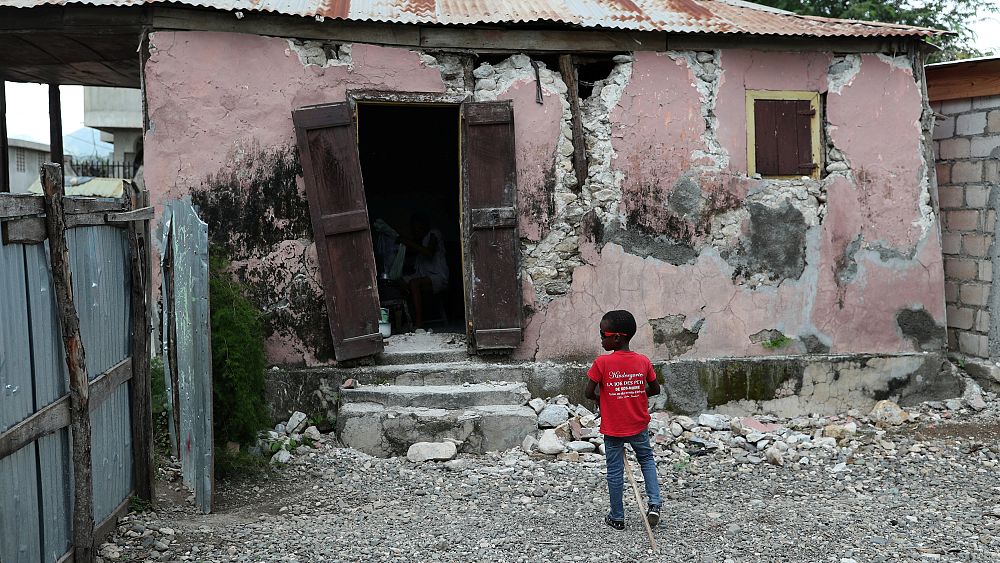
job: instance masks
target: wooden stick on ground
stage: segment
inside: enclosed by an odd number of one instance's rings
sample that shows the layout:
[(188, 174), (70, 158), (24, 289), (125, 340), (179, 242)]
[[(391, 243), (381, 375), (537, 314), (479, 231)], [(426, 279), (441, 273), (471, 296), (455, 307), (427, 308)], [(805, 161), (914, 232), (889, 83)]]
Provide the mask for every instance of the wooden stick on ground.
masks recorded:
[(65, 235), (66, 226), (63, 205), (64, 194), (62, 168), (59, 164), (46, 163), (41, 166), (41, 181), (43, 188), (53, 286), (62, 333), (69, 376), (70, 404), (70, 424), (71, 430), (74, 491), (73, 532), (74, 560), (78, 563), (90, 563), (93, 559), (93, 539), (94, 529), (91, 454), (91, 430), (89, 408), (89, 382), (83, 343), (80, 333), (80, 324), (73, 300), (69, 255)]
[(641, 519), (644, 525), (653, 552), (657, 553), (657, 548), (653, 534), (645, 513), (643, 510), (644, 505), (641, 498), (639, 490), (634, 477), (632, 473), (626, 449), (623, 453), (624, 471), (630, 482), (634, 493)]

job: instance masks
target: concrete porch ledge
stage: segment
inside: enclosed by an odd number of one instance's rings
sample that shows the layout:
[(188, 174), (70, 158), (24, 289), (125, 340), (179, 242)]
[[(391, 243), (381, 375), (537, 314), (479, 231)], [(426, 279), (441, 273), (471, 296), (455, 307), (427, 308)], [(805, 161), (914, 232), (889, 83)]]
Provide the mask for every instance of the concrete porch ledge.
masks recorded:
[[(963, 383), (956, 370), (938, 353), (904, 354), (805, 355), (653, 361), (666, 392), (650, 401), (653, 408), (688, 414), (713, 411), (735, 414), (759, 412), (790, 416), (812, 413), (830, 414), (855, 409), (866, 411), (882, 398), (892, 399), (903, 405), (929, 400), (950, 398), (962, 395)], [(461, 362), (352, 368), (270, 369), (267, 375), (267, 397), (272, 417), (276, 420), (287, 418), (294, 410), (336, 418), (337, 390), (344, 378), (357, 378), (361, 384), (393, 383), (419, 386), (424, 379), (437, 385), (468, 382), (509, 381), (523, 382), (534, 397), (546, 397), (565, 393), (573, 402), (590, 405), (582, 396), (588, 366), (583, 364), (544, 362), (532, 363), (483, 363), (474, 360)]]
[(665, 392), (652, 400), (654, 408), (687, 414), (711, 411), (733, 414), (768, 413), (788, 417), (812, 413), (827, 414), (842, 413), (854, 408), (866, 413), (878, 400), (891, 399), (904, 406), (924, 401), (962, 396), (964, 384), (956, 369), (940, 353), (778, 356), (698, 360), (678, 360), (656, 363)]

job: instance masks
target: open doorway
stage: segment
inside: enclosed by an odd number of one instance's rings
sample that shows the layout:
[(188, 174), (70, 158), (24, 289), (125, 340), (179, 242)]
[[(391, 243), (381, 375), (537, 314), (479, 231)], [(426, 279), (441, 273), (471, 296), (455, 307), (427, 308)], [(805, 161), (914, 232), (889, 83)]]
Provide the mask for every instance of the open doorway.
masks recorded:
[[(387, 309), (394, 333), (424, 328), (439, 332), (465, 333), (465, 301), (462, 275), (459, 138), (459, 105), (391, 104), (361, 102), (357, 106), (358, 148), (374, 248), (380, 304)], [(425, 278), (423, 282), (414, 282), (414, 278)]]

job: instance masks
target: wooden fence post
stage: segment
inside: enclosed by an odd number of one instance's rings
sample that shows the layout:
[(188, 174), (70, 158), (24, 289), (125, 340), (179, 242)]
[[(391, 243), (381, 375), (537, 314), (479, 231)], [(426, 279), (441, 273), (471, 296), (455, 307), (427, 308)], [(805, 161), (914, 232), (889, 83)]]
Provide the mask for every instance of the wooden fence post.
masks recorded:
[[(130, 385), (130, 401), (132, 420), (133, 446), (133, 467), (136, 495), (146, 501), (153, 501), (153, 437), (151, 412), (150, 343), (149, 335), (150, 325), (150, 305), (147, 299), (147, 289), (150, 284), (148, 220), (130, 222), (128, 226), (128, 238), (130, 249), (131, 281), (132, 365), (132, 379)], [(139, 190), (134, 184), (128, 183), (125, 194), (130, 211), (148, 206), (148, 192)]]
[(64, 345), (69, 376), (70, 402), (70, 425), (72, 437), (72, 452), (74, 487), (73, 539), (75, 563), (91, 563), (93, 559), (93, 542), (94, 526), (91, 448), (91, 429), (89, 409), (89, 381), (86, 367), (85, 352), (80, 333), (79, 319), (74, 305), (71, 278), (71, 269), (65, 235), (66, 224), (63, 207), (63, 177), (61, 164), (46, 163), (41, 166), (41, 181), (43, 189), (53, 285)]

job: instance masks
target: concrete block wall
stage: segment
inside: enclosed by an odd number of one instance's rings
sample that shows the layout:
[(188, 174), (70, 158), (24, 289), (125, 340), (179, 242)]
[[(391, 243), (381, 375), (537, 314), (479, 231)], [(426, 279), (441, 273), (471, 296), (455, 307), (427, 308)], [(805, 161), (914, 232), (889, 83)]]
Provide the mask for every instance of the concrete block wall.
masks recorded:
[(942, 214), (942, 247), (944, 255), (945, 281), (949, 349), (972, 356), (990, 358), (990, 340), (996, 340), (992, 317), (1000, 313), (991, 307), (991, 291), (995, 268), (1000, 265), (994, 245), (1000, 181), (1000, 95), (931, 103), (937, 115), (934, 140), (940, 206)]

